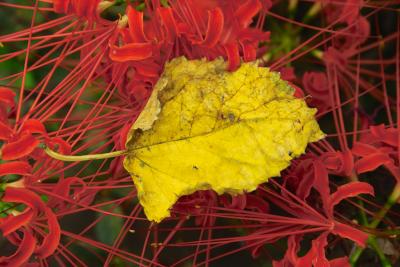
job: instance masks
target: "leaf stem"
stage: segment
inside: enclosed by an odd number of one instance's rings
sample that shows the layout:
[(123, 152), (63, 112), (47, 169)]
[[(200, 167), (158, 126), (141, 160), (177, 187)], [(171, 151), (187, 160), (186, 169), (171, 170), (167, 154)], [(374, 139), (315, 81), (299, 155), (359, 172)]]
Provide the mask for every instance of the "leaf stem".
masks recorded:
[(45, 147), (44, 150), (47, 154), (48, 155), (53, 158), (58, 160), (70, 162), (83, 161), (113, 158), (120, 156), (126, 155), (127, 154), (127, 150), (120, 150), (107, 153), (98, 154), (84, 155), (65, 155), (54, 151), (47, 147)]

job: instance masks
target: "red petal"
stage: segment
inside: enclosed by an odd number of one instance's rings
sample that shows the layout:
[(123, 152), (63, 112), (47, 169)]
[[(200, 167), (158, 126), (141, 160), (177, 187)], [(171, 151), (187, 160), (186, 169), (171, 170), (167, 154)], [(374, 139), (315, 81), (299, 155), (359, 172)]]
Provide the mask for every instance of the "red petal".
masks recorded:
[[(328, 173), (325, 167), (322, 163), (321, 161), (317, 160), (313, 163), (315, 179), (313, 186), (319, 193), (322, 200), (323, 206), (326, 211), (328, 210), (329, 200), (330, 191)], [(329, 212), (325, 215), (330, 216)]]
[(341, 237), (346, 238), (352, 240), (358, 244), (360, 246), (365, 247), (368, 238), (368, 234), (365, 233), (357, 229), (347, 225), (337, 222), (335, 222), (333, 233), (336, 234), (340, 235)]
[(12, 136), (13, 132), (13, 131), (9, 126), (4, 123), (0, 121), (0, 140), (7, 140)]
[(208, 12), (208, 22), (206, 34), (204, 41), (200, 44), (208, 47), (212, 47), (216, 45), (219, 40), (223, 30), (224, 24), (224, 16), (222, 11), (220, 8), (216, 8)]
[(385, 127), (382, 123), (381, 125), (375, 126), (371, 126), (370, 129), (372, 134), (381, 141), (385, 143), (393, 146), (397, 146), (398, 144), (399, 133), (397, 129), (396, 129), (391, 128), (385, 129)]
[(350, 265), (348, 257), (340, 257), (342, 258), (337, 258), (330, 261), (330, 267), (348, 267), (352, 266)]
[(13, 162), (8, 162), (1, 164), (0, 165), (0, 176), (12, 174), (23, 175), (28, 175), (30, 174), (32, 169), (30, 165), (28, 163), (21, 161), (15, 161)]
[(17, 188), (9, 186), (7, 187), (6, 188), (5, 193), (2, 199), (5, 202), (9, 202), (22, 203), (30, 207), (35, 211), (43, 211), (45, 206), (40, 197), (34, 193), (29, 190), (22, 188)]
[(39, 258), (46, 258), (53, 254), (54, 252), (57, 248), (59, 244), (61, 235), (61, 232), (59, 224), (57, 218), (54, 213), (50, 209), (46, 207), (45, 210), (48, 226), (48, 233), (44, 238), (42, 244), (38, 247), (36, 248), (35, 253)]
[(241, 42), (240, 42), (242, 46), (244, 61), (248, 62), (250, 61), (254, 61), (256, 58), (257, 50), (255, 46), (247, 42), (243, 41)]
[(126, 147), (126, 143), (129, 131), (131, 127), (131, 125), (127, 124), (125, 125), (124, 125), (120, 131), (119, 138), (119, 149), (125, 149)]
[(237, 9), (235, 13), (235, 17), (238, 19), (239, 23), (242, 27), (246, 27), (252, 22), (252, 18), (259, 12), (262, 7), (261, 3), (257, 0), (248, 0)]
[(326, 259), (325, 252), (325, 248), (327, 245), (327, 232), (323, 233), (317, 238), (312, 241), (312, 246), (311, 248), (306, 255), (300, 258), (299, 259), (296, 266), (309, 266), (328, 267), (330, 266), (328, 260)]
[(377, 152), (377, 149), (373, 146), (359, 142), (355, 142), (353, 145), (353, 146), (352, 150), (351, 150), (354, 155), (359, 156), (367, 156), (373, 154)]
[(265, 42), (270, 40), (270, 32), (266, 32), (258, 30), (258, 29), (251, 28), (247, 28), (242, 30), (241, 30), (238, 35), (238, 39), (242, 41), (248, 41), (252, 43), (256, 46), (257, 46), (259, 42)]
[(173, 13), (171, 8), (159, 8), (158, 10), (162, 20), (164, 26), (167, 31), (167, 34), (169, 41), (173, 42), (176, 36), (179, 36), (179, 33), (175, 18), (174, 19)]
[(344, 199), (356, 196), (360, 194), (367, 194), (374, 195), (374, 190), (372, 186), (370, 184), (362, 182), (352, 182), (338, 187), (337, 191), (332, 194), (329, 199), (329, 210), (330, 214), (333, 214), (333, 210), (335, 205), (336, 205)]
[(160, 65), (157, 64), (152, 62), (141, 62), (134, 65), (137, 72), (139, 74), (146, 77), (151, 77), (158, 78), (160, 74), (161, 69)]
[(14, 105), (14, 99), (16, 95), (13, 91), (8, 88), (0, 86), (0, 102), (2, 102), (6, 104), (11, 107), (15, 106)]
[(228, 69), (229, 71), (233, 71), (237, 69), (240, 65), (240, 58), (238, 46), (239, 45), (232, 43), (228, 44), (227, 43), (224, 47), (228, 58)]
[(140, 12), (136, 10), (130, 6), (127, 7), (127, 12), (130, 35), (134, 43), (145, 43), (148, 41), (144, 33), (144, 31), (143, 12)]
[(30, 258), (35, 248), (36, 242), (33, 236), (30, 232), (26, 231), (24, 231), (24, 237), (22, 241), (19, 246), (18, 250), (12, 255), (8, 257), (0, 257), (0, 265), (6, 264), (6, 266), (21, 266), (27, 262)]
[[(46, 142), (46, 145), (49, 145), (51, 149), (56, 149), (59, 153), (68, 155), (71, 154), (71, 146), (67, 142), (62, 139), (58, 137), (54, 137), (56, 138), (51, 138), (50, 140)], [(57, 149), (56, 147), (57, 144)]]
[(22, 126), (20, 132), (23, 133), (27, 132), (28, 133), (33, 133), (46, 134), (46, 130), (44, 126), (39, 120), (34, 119), (30, 119), (26, 121), (25, 121)]
[(2, 149), (2, 159), (5, 160), (12, 160), (20, 158), (28, 155), (36, 148), (39, 143), (39, 141), (34, 137), (30, 134), (26, 134), (26, 135), (21, 136), (17, 141), (10, 143), (4, 145)]
[(377, 168), (382, 165), (387, 164), (392, 162), (388, 155), (379, 152), (365, 157), (359, 160), (355, 163), (355, 169), (358, 174), (363, 173), (375, 170)]
[(0, 228), (3, 233), (3, 236), (6, 236), (13, 232), (14, 232), (23, 226), (25, 226), (29, 224), (33, 217), (34, 213), (32, 210), (28, 210), (16, 216), (10, 215), (3, 220), (0, 225)]
[(294, 92), (293, 96), (297, 98), (304, 98), (305, 96), (304, 91), (299, 87), (290, 82), (286, 82), (293, 88), (294, 88), (295, 92)]
[(268, 11), (272, 6), (273, 5), (271, 0), (261, 0), (262, 7), (264, 11)]
[(114, 61), (118, 62), (135, 61), (143, 60), (152, 56), (152, 52), (153, 48), (151, 44), (147, 43), (131, 43), (125, 45), (121, 47), (119, 47), (112, 45), (111, 47), (110, 54), (110, 58)]
[[(70, 194), (71, 189), (75, 190), (74, 197), (75, 198), (76, 198), (80, 191), (84, 191), (85, 185), (85, 184), (80, 178), (74, 177), (70, 177), (58, 182), (53, 191), (58, 196), (65, 197), (63, 198), (68, 198)], [(51, 202), (64, 201), (57, 197), (51, 198)]]
[(267, 202), (262, 198), (257, 196), (251, 195), (246, 195), (246, 209), (256, 210), (259, 212), (264, 213), (268, 213), (270, 209), (269, 203)]

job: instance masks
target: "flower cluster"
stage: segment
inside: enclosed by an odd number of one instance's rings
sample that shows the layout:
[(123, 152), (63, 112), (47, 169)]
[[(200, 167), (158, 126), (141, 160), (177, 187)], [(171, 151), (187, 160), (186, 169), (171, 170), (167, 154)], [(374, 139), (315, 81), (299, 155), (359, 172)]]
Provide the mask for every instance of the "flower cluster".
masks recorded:
[[(361, 0), (272, 1), (264, 0), (37, 0), (0, 3), (2, 14), (0, 36), (0, 211), (0, 266), (206, 266), (210, 264), (258, 266), (262, 264), (277, 266), (347, 266), (372, 262), (376, 265), (391, 266), (399, 263), (398, 244), (400, 217), (397, 211), (400, 195), (400, 142), (398, 129), (400, 105), (400, 34), (394, 1), (369, 2)], [(238, 195), (217, 195), (212, 189), (181, 197), (171, 210), (171, 217), (158, 224), (147, 220), (139, 203), (137, 193), (130, 176), (123, 168), (123, 157), (64, 162), (47, 155), (46, 148), (78, 160), (80, 154), (94, 155), (124, 150), (129, 130), (146, 104), (167, 63), (180, 56), (190, 59), (225, 59), (227, 71), (235, 71), (244, 62), (253, 62), (279, 72), (295, 90), (295, 95), (317, 109), (317, 119), (327, 138), (309, 146), (305, 155), (297, 159), (278, 177), (272, 177), (254, 191)]]

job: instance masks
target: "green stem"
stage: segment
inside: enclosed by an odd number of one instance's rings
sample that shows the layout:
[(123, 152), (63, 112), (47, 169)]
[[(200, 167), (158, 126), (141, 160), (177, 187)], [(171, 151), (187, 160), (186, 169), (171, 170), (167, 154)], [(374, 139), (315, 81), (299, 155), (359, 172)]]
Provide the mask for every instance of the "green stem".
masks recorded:
[[(397, 201), (400, 197), (400, 183), (397, 183), (391, 194), (381, 210), (375, 215), (373, 221), (367, 226), (370, 228), (375, 229), (390, 209)], [(384, 254), (381, 252), (374, 236), (369, 236), (368, 242), (371, 246), (377, 253), (380, 259), (383, 266), (391, 266), (390, 262), (387, 259)], [(350, 258), (350, 262), (353, 267), (356, 263), (364, 250), (365, 248), (357, 247), (355, 251), (351, 254)]]
[(304, 17), (303, 22), (305, 23), (312, 19), (313, 18), (320, 12), (322, 8), (322, 4), (319, 2), (315, 2), (308, 11), (307, 13)]
[(373, 220), (370, 224), (369, 226), (372, 228), (376, 228), (379, 224), (386, 214), (390, 209), (397, 201), (400, 197), (400, 183), (398, 183), (395, 187), (384, 206), (376, 215)]
[(387, 259), (385, 255), (382, 251), (377, 243), (377, 241), (375, 237), (371, 236), (370, 237), (368, 241), (368, 242), (371, 246), (377, 253), (383, 267), (390, 267), (392, 266), (388, 259)]
[(75, 155), (67, 155), (61, 154), (50, 149), (50, 148), (46, 147), (44, 150), (47, 154), (48, 155), (53, 158), (58, 160), (71, 162), (82, 161), (94, 160), (101, 159), (114, 158), (120, 156), (126, 155), (127, 154), (127, 150), (122, 150), (99, 154), (85, 155), (79, 155), (81, 156)]
[(296, 9), (298, 5), (298, 0), (289, 0), (289, 4), (288, 9), (290, 13), (293, 13)]

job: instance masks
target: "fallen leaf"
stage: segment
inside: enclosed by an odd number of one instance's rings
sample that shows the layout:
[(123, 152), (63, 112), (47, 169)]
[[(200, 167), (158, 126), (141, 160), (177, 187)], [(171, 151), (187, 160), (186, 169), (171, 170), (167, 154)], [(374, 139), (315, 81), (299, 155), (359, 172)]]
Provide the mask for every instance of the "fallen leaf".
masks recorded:
[(234, 195), (255, 190), (258, 185), (267, 181), (269, 177), (279, 176), (281, 171), (290, 165), (291, 159), (304, 153), (307, 144), (318, 140), (324, 137), (314, 117), (316, 109), (308, 108), (304, 100), (293, 97), (294, 89), (281, 79), (278, 73), (272, 72), (267, 68), (258, 67), (256, 62), (250, 63), (243, 63), (239, 69), (233, 72), (226, 71), (226, 64), (221, 58), (213, 61), (199, 60), (189, 60), (182, 57), (173, 60), (166, 65), (164, 72), (143, 112), (128, 134), (127, 144), (128, 154), (124, 161), (124, 166), (131, 175), (138, 191), (138, 197), (148, 219), (158, 223), (170, 215), (170, 209), (179, 197), (190, 194), (198, 190), (212, 189), (219, 194), (229, 193)]

